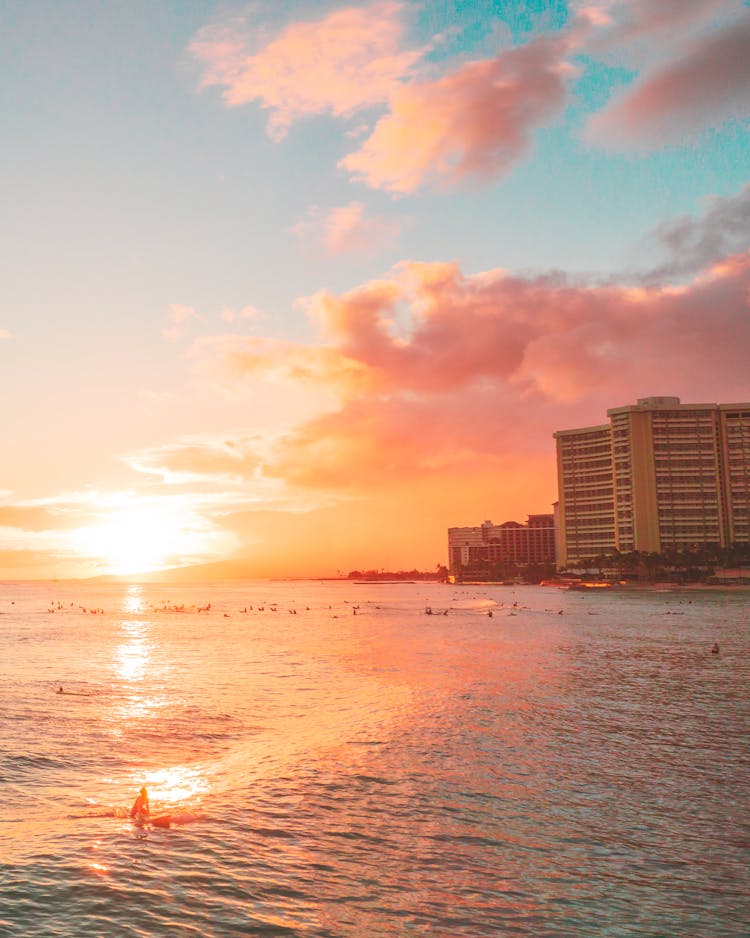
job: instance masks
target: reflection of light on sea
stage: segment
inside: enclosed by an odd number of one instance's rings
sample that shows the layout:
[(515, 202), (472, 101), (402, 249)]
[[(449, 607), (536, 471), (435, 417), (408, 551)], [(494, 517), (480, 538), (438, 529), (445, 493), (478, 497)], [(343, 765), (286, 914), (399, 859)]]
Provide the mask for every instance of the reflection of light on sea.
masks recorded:
[[(156, 711), (162, 709), (167, 703), (166, 698), (155, 696), (141, 698), (139, 697), (132, 697), (124, 704), (115, 709), (114, 715), (117, 722), (123, 724), (136, 722), (150, 716)], [(122, 732), (122, 726), (116, 726), (115, 731), (119, 736)]]
[(128, 646), (120, 646), (118, 650), (115, 671), (119, 677), (127, 681), (139, 681), (143, 679), (148, 660), (148, 651), (143, 643), (134, 643)]
[[(199, 768), (181, 765), (177, 765), (161, 769), (148, 771), (146, 784), (151, 799), (166, 803), (187, 802), (209, 792), (210, 786), (205, 772)], [(134, 784), (141, 778), (134, 778)]]
[(152, 689), (146, 685), (152, 665), (151, 654), (154, 646), (149, 639), (150, 622), (135, 619), (121, 621), (121, 643), (114, 649), (113, 671), (117, 678), (129, 685), (127, 697), (127, 701), (113, 710), (115, 724), (114, 733), (120, 735), (125, 724), (143, 719), (167, 704), (165, 698), (152, 693), (146, 696), (145, 692)]
[(142, 595), (142, 587), (133, 583), (128, 588), (124, 602), (125, 611), (130, 614), (136, 614), (141, 612), (143, 608)]

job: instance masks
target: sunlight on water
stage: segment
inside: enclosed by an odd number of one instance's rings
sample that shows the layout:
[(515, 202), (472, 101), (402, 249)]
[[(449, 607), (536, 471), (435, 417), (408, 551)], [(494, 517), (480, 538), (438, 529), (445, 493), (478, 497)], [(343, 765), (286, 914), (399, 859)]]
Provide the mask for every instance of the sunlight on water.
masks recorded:
[[(184, 766), (173, 766), (162, 769), (149, 769), (146, 774), (145, 782), (152, 800), (170, 804), (192, 802), (204, 795), (210, 790), (210, 784), (206, 773), (196, 767)], [(141, 780), (134, 777), (134, 786)]]
[(143, 591), (142, 587), (134, 584), (129, 586), (125, 596), (124, 609), (127, 614), (136, 615), (140, 613), (144, 610)]
[(130, 620), (122, 622), (122, 631), (124, 635), (124, 641), (117, 647), (114, 667), (115, 675), (125, 681), (134, 682), (143, 681), (150, 658), (150, 647), (147, 639), (149, 628), (147, 622)]
[(163, 696), (149, 695), (151, 696), (129, 696), (126, 701), (112, 707), (109, 720), (107, 722), (109, 732), (117, 736), (131, 734), (139, 728), (143, 731), (146, 729), (146, 721), (157, 714), (161, 710), (169, 706), (169, 700)]
[[(0, 600), (0, 627), (5, 675), (0, 687), (0, 771), (5, 782), (0, 844), (4, 873), (0, 933), (11, 938), (252, 934), (384, 938), (414, 934), (472, 938), (518, 935), (527, 938), (676, 935), (746, 938), (749, 901), (750, 798), (744, 761), (750, 746), (750, 602), (735, 594), (573, 594), (541, 589), (466, 588), (426, 585), (257, 584), (191, 587), (95, 587), (55, 584), (55, 614), (50, 614), (50, 585), (14, 587), (10, 602)], [(132, 825), (128, 812), (141, 785), (148, 788), (154, 824)]]

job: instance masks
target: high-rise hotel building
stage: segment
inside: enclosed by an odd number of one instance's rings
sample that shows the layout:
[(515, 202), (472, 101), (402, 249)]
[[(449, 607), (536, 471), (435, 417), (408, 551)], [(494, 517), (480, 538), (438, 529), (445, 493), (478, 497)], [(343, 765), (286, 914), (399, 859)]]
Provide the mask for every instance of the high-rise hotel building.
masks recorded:
[(557, 508), (558, 567), (615, 550), (656, 552), (705, 544), (725, 546), (750, 543), (750, 404), (682, 404), (676, 397), (649, 397), (630, 405), (607, 410), (609, 422), (598, 426), (556, 432), (559, 501)]
[(474, 571), (498, 562), (507, 562), (520, 565), (553, 563), (555, 559), (555, 535), (554, 516), (550, 514), (534, 514), (528, 516), (527, 524), (510, 521), (495, 526), (489, 519), (479, 527), (456, 527), (448, 529), (449, 571), (455, 577), (468, 569)]

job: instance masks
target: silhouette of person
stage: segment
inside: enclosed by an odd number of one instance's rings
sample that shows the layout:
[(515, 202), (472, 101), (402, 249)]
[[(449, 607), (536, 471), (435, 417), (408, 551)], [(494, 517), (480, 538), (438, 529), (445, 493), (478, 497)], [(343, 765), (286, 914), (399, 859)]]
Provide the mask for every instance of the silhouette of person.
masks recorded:
[(146, 788), (142, 787), (130, 811), (130, 817), (135, 819), (139, 823), (149, 819), (150, 812), (148, 796)]

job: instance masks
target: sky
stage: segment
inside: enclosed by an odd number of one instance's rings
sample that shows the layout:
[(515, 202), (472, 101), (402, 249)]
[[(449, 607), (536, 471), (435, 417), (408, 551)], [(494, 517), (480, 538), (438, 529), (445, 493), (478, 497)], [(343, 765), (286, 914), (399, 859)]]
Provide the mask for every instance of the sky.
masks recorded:
[(335, 576), (355, 569), (430, 570), (447, 561), (447, 527), (516, 520), (551, 509), (557, 493), (553, 431), (606, 422), (606, 410), (651, 395), (676, 395), (686, 402), (750, 401), (750, 4), (741, 0), (375, 0), (369, 3), (286, 0), (234, 4), (195, 0), (38, 0), (0, 3), (1, 202), (0, 251), (0, 579), (81, 577), (223, 561), (251, 576)]

